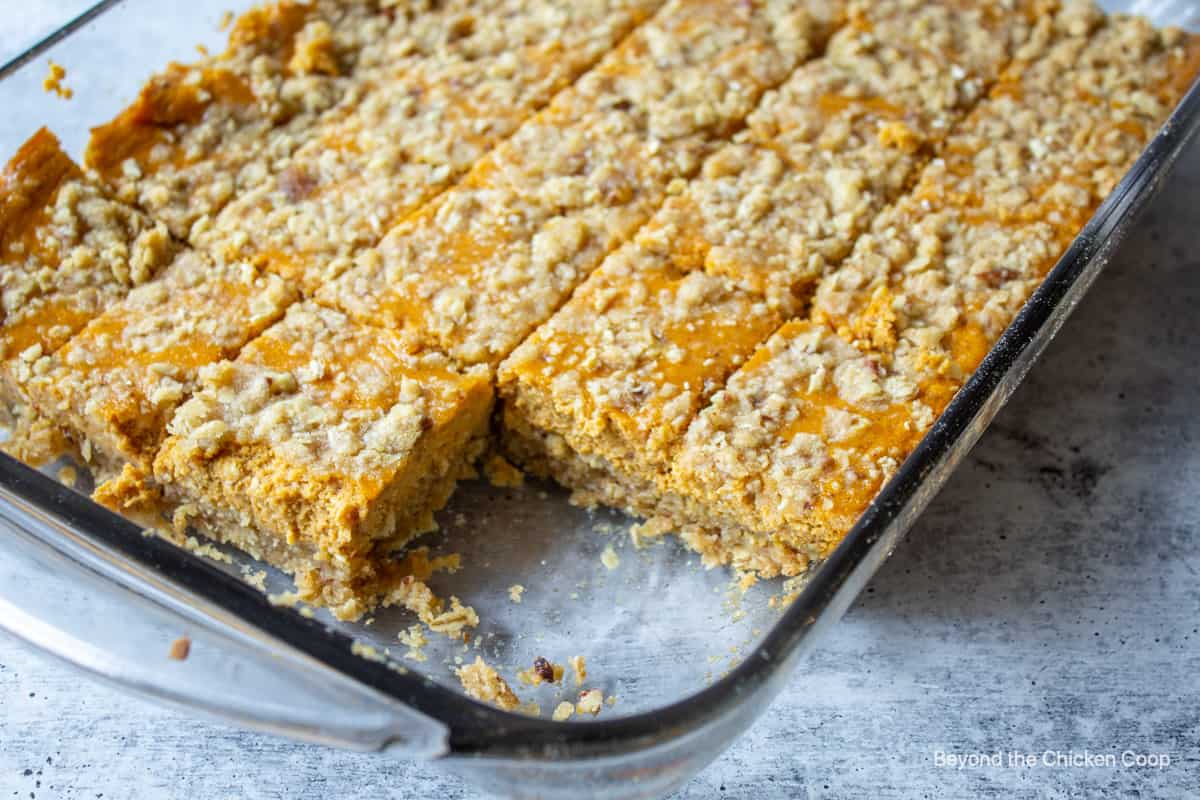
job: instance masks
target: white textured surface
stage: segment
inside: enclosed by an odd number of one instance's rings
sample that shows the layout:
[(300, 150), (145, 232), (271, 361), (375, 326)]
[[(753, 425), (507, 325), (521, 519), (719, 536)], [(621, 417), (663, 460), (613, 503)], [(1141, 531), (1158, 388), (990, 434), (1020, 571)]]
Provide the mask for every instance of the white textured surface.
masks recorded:
[[(1200, 726), (1195, 705), (1200, 689), (1200, 540), (1200, 357), (1200, 254), (1194, 246), (1200, 219), (1200, 146), (1196, 147), (1022, 389), (872, 585), (765, 716), (741, 741), (679, 794), (685, 798), (1119, 796), (1192, 797), (1200, 781)], [(306, 747), (192, 720), (86, 681), (8, 638), (0, 637), (0, 798), (470, 797), (469, 789), (430, 766)], [(934, 766), (936, 752), (1064, 751), (1168, 753), (1173, 763), (1165, 769), (1011, 767), (956, 769)]]

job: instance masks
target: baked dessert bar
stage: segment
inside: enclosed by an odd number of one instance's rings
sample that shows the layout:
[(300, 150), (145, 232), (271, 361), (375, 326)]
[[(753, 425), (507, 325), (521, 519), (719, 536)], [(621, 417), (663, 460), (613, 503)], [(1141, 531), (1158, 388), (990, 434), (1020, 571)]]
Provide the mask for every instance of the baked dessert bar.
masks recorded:
[(449, 185), (536, 110), (614, 46), (653, 11), (659, 0), (592, 0), (583, 4), (566, 0), (505, 0), (481, 4), (460, 19), (457, 35), (427, 57), (407, 56), (398, 66), (363, 69), (358, 102), (344, 114), (329, 115), (310, 133), (307, 143), (270, 165), (270, 175), (238, 195), (192, 241), (229, 259), (248, 259), (301, 283), (308, 294), (349, 266), (354, 255), (378, 242), (388, 228)]
[(322, 602), (341, 616), (358, 617), (389, 584), (387, 554), (433, 526), (432, 513), (446, 502), (458, 479), (467, 475), (486, 442), (492, 394), (486, 369), (455, 371), (443, 356), (411, 353), (412, 343), (400, 334), (355, 323), (341, 313), (305, 302), (291, 306), (284, 318), (246, 346), (237, 358), (201, 368), (198, 391), (177, 410), (153, 466), (154, 476), (183, 516), (212, 534), (293, 574), (302, 598)]
[[(654, 528), (677, 527), (709, 563), (728, 563), (766, 575), (799, 573), (814, 558), (827, 556), (931, 425), (1092, 210), (1173, 105), (1184, 71), (1195, 74), (1197, 40), (1154, 30), (1137, 18), (1106, 17), (1077, 4), (1056, 18), (1054, 36), (1042, 41), (1043, 53), (1011, 80), (1002, 81), (944, 146), (945, 158), (932, 163), (912, 193), (883, 214), (842, 266), (823, 281), (811, 319), (787, 324), (733, 377), (689, 428), (670, 475), (670, 490)], [(960, 189), (973, 183), (981, 191), (972, 202), (933, 190), (947, 184)], [(1109, 88), (1102, 112), (1083, 88)], [(1000, 141), (990, 135), (1007, 127), (1009, 134)]]
[(501, 413), (505, 453), (529, 472), (553, 478), (576, 490), (576, 500), (631, 508), (654, 509), (657, 486), (690, 420), (731, 371), (784, 321), (780, 311), (726, 277), (688, 269), (671, 229), (663, 230), (652, 223), (634, 242), (619, 249), (579, 288), (563, 309), (525, 341), (501, 367), (498, 389), (505, 401)]
[(841, 261), (881, 207), (900, 194), (940, 139), (979, 97), (1031, 34), (1017, 8), (1015, 22), (997, 23), (990, 3), (914, 3), (905, 1), (850, 5), (851, 24), (834, 35), (824, 56), (801, 67), (751, 115), (748, 129), (707, 161), (699, 177), (670, 199), (633, 241), (609, 257), (558, 313), (526, 339), (502, 366), (498, 382), (506, 447), (520, 464), (579, 489), (577, 497), (652, 514), (688, 423), (729, 376), (783, 321), (802, 312), (817, 280)]
[(245, 184), (255, 182), (267, 163), (296, 149), (320, 114), (338, 104), (353, 85), (354, 65), (363, 48), (383, 38), (394, 23), (392, 14), (377, 0), (283, 0), (254, 9), (236, 20), (226, 51), (191, 65), (173, 63), (147, 83), (134, 103), (110, 122), (93, 130), (84, 162), (114, 188), (119, 199), (137, 205), (168, 225), (175, 237), (185, 240), (196, 222), (214, 215)]
[(1200, 41), (1173, 31), (1157, 31), (1141, 18), (1105, 17), (1091, 5), (1081, 4), (1059, 19), (1059, 34), (1027, 69), (1006, 78), (947, 141), (936, 159), (924, 170), (914, 189), (877, 221), (871, 234), (858, 242), (859, 256), (824, 280), (814, 298), (814, 315), (829, 322), (847, 338), (887, 349), (902, 329), (932, 325), (945, 334), (975, 330), (980, 358), (1002, 331), (1178, 101), (1200, 63)]
[(709, 565), (726, 564), (764, 576), (800, 574), (812, 559), (824, 556), (840, 541), (886, 479), (912, 450), (960, 385), (957, 376), (945, 374), (943, 362), (930, 358), (919, 342), (899, 348), (890, 358), (858, 349), (821, 324), (799, 319), (784, 326), (735, 374), (690, 427), (672, 469), (672, 493), (667, 493), (649, 532), (673, 528)]
[(495, 365), (558, 307), (577, 284), (655, 210), (672, 184), (695, 174), (703, 157), (734, 132), (765, 90), (785, 79), (795, 65), (814, 54), (828, 32), (824, 3), (732, 3), (709, 0), (672, 0), (598, 65), (482, 161), (459, 184), (391, 231), (376, 250), (364, 254), (352, 269), (317, 292), (317, 299), (379, 326), (410, 330), (427, 347), (438, 349), (461, 363)]
[(47, 367), (49, 357), (94, 317), (118, 301), (133, 287), (149, 280), (173, 258), (176, 250), (166, 227), (116, 199), (68, 157), (50, 132), (43, 128), (21, 147), (0, 176), (0, 399), (10, 404), (28, 402), (24, 384)]
[(242, 346), (281, 317), (298, 293), (278, 276), (260, 272), (246, 263), (218, 264), (193, 251), (184, 249), (159, 277), (132, 290), (128, 296), (96, 318), (60, 348), (26, 385), (35, 408), (64, 428), (83, 453), (111, 472), (126, 462), (148, 471), (176, 408), (195, 390), (202, 367), (237, 355)]

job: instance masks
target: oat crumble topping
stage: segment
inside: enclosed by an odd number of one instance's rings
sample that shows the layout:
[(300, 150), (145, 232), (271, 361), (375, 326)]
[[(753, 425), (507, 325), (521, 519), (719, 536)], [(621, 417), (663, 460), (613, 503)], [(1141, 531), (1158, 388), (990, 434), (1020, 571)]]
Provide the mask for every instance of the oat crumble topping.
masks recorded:
[(503, 678), (489, 665), (482, 658), (477, 656), (474, 662), (457, 670), (457, 674), (464, 689), (468, 695), (477, 700), (494, 705), (504, 710), (511, 711), (517, 710), (521, 705), (520, 700)]

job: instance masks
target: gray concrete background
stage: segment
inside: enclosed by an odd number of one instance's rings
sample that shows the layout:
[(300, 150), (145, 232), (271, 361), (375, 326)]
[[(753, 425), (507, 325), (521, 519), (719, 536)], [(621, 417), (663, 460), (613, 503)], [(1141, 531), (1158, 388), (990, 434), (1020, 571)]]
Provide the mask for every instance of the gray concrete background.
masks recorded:
[[(1200, 582), (1200, 449), (1200, 324), (1200, 147), (1193, 147), (1140, 226), (1011, 403), (854, 607), (757, 726), (680, 793), (678, 798), (909, 797), (1195, 797), (1200, 789)], [(191, 719), (92, 683), (0, 635), (0, 798), (472, 797), (472, 791), (428, 765), (302, 746)], [(1041, 763), (1044, 751), (1072, 754), (1168, 754), (1166, 768), (1053, 767)], [(23, 27), (0, 14), (0, 59), (37, 26), (80, 3), (34, 3)], [(938, 754), (1034, 753), (1036, 766), (940, 767)]]

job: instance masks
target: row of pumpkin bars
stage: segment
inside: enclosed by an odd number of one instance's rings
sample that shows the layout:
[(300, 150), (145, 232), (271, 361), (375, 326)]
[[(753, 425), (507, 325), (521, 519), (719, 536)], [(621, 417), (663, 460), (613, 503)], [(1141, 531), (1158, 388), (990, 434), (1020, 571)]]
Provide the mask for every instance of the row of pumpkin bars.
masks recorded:
[(0, 386), (9, 404), (31, 407), (67, 432), (113, 479), (97, 496), (126, 512), (163, 494), (179, 517), (292, 572), (303, 596), (352, 617), (367, 611), (395, 578), (387, 556), (422, 530), (488, 445), (576, 489), (583, 500), (621, 506), (649, 518), (645, 531), (675, 530), (707, 560), (766, 575), (796, 574), (830, 550), (926, 430), (1189, 86), (1200, 52), (1194, 38), (1077, 2), (614, 0), (494, 0), (397, 5), (359, 0), (274, 3), (237, 20), (226, 52), (192, 66), (171, 65), (117, 119), (95, 131), (81, 170), (43, 130), (21, 149), (2, 176)]

